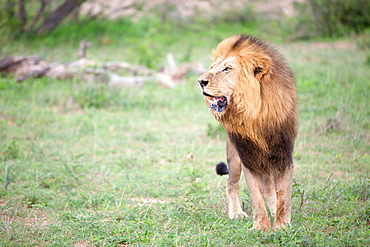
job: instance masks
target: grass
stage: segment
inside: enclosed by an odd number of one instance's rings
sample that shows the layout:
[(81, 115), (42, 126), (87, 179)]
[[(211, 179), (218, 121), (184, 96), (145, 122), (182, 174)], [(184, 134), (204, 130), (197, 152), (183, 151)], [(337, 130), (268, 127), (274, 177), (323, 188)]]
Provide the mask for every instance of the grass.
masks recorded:
[[(369, 127), (370, 71), (363, 52), (354, 48), (342, 49), (321, 49), (310, 43), (279, 44), (296, 75), (300, 101), (300, 131), (295, 148), (296, 168), (293, 189), (292, 227), (276, 232), (262, 233), (248, 230), (252, 225), (252, 218), (233, 221), (226, 218), (225, 177), (215, 176), (214, 164), (225, 159), (224, 134), (206, 108), (196, 82), (197, 75), (189, 75), (187, 82), (173, 89), (163, 89), (151, 81), (142, 88), (109, 88), (97, 83), (87, 83), (77, 80), (32, 79), (17, 84), (12, 77), (0, 77), (0, 175), (2, 183), (0, 190), (0, 246), (278, 246), (368, 246), (370, 230)], [(230, 24), (211, 28), (199, 26), (195, 23), (175, 34), (167, 32), (156, 24), (110, 23), (110, 28), (87, 26), (85, 31), (79, 34), (73, 26), (63, 27), (51, 37), (35, 38), (23, 38), (3, 47), (2, 54), (41, 54), (46, 60), (72, 60), (79, 41), (86, 32), (95, 46), (88, 51), (88, 56), (105, 61), (124, 60), (157, 68), (164, 64), (165, 51), (170, 50), (178, 61), (187, 62), (202, 61), (208, 67), (210, 51), (223, 38), (242, 31), (258, 33), (257, 29)], [(241, 196), (246, 212), (251, 215), (250, 201), (245, 184), (241, 180)], [(111, 43), (101, 43), (95, 29), (101, 29), (102, 37), (110, 37)], [(129, 35), (120, 34), (119, 28), (126, 28)], [(76, 101), (73, 105), (67, 103), (71, 97)]]

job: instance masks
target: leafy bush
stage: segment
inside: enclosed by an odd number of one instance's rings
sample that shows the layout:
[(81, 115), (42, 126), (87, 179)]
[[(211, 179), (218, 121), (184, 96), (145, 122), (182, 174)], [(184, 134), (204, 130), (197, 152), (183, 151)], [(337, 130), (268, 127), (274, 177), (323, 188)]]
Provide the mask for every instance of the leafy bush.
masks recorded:
[(360, 33), (370, 26), (370, 2), (366, 0), (309, 0), (302, 3), (295, 2), (295, 6), (298, 12), (298, 19), (296, 27), (296, 31), (300, 37), (313, 36), (341, 37), (353, 33)]

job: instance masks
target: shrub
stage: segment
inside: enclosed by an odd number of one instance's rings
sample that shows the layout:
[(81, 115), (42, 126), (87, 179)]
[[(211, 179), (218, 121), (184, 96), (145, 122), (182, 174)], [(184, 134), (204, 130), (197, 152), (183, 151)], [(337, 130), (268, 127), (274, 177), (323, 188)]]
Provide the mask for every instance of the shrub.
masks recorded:
[(296, 8), (298, 12), (298, 20), (296, 28), (297, 31), (301, 37), (310, 36), (316, 36), (339, 37), (348, 35), (354, 33), (360, 33), (370, 26), (370, 2), (366, 0), (307, 0), (306, 2), (300, 3), (296, 3)]

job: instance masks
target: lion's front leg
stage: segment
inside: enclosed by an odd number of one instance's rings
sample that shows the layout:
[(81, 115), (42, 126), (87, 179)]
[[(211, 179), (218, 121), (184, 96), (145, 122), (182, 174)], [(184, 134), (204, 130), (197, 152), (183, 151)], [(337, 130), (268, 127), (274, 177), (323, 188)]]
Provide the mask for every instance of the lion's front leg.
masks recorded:
[(241, 174), (242, 168), (242, 164), (238, 154), (231, 141), (227, 137), (227, 160), (229, 168), (229, 175), (226, 188), (228, 203), (228, 217), (231, 219), (236, 219), (246, 217), (248, 216), (242, 209), (240, 202), (239, 195), (239, 182)]

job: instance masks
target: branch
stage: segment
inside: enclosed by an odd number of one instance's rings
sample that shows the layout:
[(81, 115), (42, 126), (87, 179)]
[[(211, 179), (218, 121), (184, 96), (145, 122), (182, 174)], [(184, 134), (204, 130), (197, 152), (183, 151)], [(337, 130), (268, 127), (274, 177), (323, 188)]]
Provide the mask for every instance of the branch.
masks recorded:
[(49, 2), (48, 2), (45, 0), (40, 0), (40, 3), (41, 5), (34, 19), (33, 19), (31, 24), (28, 30), (31, 31), (35, 30), (34, 29), (34, 27), (38, 21), (39, 21), (41, 16), (44, 12), (45, 8)]
[(16, 81), (19, 82), (21, 82), (31, 77), (36, 78), (42, 77), (43, 76), (50, 70), (51, 66), (48, 66), (44, 68), (35, 68), (35, 69), (30, 71), (29, 73), (21, 75), (16, 77)]
[(17, 66), (22, 63), (22, 62), (26, 60), (26, 58), (22, 56), (20, 57), (13, 58), (11, 57), (4, 57), (4, 58), (0, 60), (0, 71), (5, 71), (10, 69), (15, 66)]
[(86, 58), (86, 50), (88, 46), (89, 48), (92, 44), (93, 43), (89, 42), (85, 39), (83, 39), (80, 43), (79, 49), (78, 52), (78, 59)]

